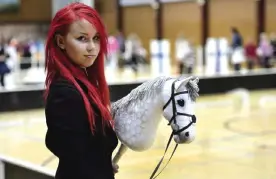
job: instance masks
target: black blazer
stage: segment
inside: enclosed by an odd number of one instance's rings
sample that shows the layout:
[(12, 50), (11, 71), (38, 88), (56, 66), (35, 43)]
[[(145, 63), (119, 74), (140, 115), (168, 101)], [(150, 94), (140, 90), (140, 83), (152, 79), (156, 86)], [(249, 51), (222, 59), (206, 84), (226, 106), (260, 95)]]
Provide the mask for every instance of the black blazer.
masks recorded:
[[(47, 98), (45, 111), (46, 117), (46, 121), (48, 129), (46, 135), (46, 146), (53, 154), (59, 158), (59, 162), (55, 179), (114, 179), (114, 175), (112, 165), (112, 154), (118, 143), (117, 136), (111, 127), (106, 127), (106, 134), (103, 136), (102, 129), (102, 120), (96, 107), (91, 101), (91, 104), (95, 113), (96, 131), (94, 135), (91, 132), (89, 125), (88, 119), (83, 100), (81, 95), (77, 90), (74, 85), (63, 79), (59, 79), (51, 84), (48, 98)], [(87, 89), (79, 80), (78, 82), (87, 94)]]

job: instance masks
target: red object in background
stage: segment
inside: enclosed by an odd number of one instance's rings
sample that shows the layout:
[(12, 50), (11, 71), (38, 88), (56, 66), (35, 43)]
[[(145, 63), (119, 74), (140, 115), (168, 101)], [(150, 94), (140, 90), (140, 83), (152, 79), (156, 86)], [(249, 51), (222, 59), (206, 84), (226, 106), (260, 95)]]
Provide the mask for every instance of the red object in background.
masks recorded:
[(245, 53), (246, 57), (252, 59), (252, 58), (256, 59), (257, 58), (256, 49), (257, 51), (257, 46), (255, 44), (251, 43), (249, 45), (248, 43), (245, 47)]

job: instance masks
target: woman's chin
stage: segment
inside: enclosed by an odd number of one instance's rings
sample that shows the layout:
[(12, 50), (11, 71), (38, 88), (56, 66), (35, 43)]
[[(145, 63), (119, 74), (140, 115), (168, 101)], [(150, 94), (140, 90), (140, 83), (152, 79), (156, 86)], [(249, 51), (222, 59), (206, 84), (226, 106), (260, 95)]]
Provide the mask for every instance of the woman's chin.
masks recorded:
[(82, 68), (86, 68), (91, 67), (94, 63), (94, 61), (90, 61), (92, 62), (88, 62), (81, 65)]

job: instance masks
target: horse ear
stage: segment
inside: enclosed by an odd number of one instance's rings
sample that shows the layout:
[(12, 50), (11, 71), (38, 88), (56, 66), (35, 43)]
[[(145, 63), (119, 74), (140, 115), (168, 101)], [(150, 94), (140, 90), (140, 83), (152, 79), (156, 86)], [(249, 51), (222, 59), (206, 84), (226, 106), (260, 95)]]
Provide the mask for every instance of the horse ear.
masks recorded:
[(192, 83), (198, 84), (199, 82), (199, 78), (197, 77), (192, 77), (192, 79), (190, 79), (194, 82)]
[(176, 81), (175, 86), (175, 91), (178, 91), (181, 86), (185, 86), (193, 77), (189, 77), (187, 78), (181, 78), (177, 80), (179, 81)]

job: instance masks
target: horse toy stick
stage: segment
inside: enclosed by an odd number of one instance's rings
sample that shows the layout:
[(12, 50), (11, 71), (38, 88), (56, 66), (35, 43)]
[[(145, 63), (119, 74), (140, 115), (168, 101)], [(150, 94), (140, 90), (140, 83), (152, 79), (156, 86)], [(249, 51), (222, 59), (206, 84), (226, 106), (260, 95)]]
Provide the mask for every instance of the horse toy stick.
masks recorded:
[(144, 151), (150, 148), (153, 144), (156, 134), (156, 133), (162, 114), (168, 122), (172, 129), (172, 137), (177, 144), (190, 143), (195, 139), (195, 129), (196, 117), (194, 114), (194, 105), (199, 92), (198, 83), (199, 79), (195, 77), (188, 77), (186, 78), (182, 76), (176, 78), (161, 76), (143, 83), (133, 90), (126, 96), (111, 104), (111, 112), (114, 117), (115, 125), (115, 131), (121, 143), (119, 150), (113, 159), (113, 163), (117, 164), (125, 152), (129, 149), (136, 151)]
[(114, 158), (113, 157), (113, 162), (114, 164), (118, 164), (119, 161), (126, 151), (127, 151), (127, 147), (123, 144), (121, 144), (119, 149)]

